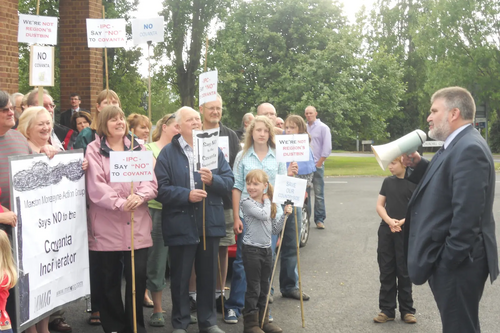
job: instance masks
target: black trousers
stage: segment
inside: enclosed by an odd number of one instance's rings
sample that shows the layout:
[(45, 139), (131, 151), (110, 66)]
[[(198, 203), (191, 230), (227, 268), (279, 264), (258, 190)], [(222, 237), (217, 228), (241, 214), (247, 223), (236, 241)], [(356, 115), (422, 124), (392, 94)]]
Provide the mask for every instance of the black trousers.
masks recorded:
[[(105, 333), (117, 332), (120, 333), (133, 333), (133, 327), (132, 286), (132, 276), (131, 251), (103, 251), (96, 254), (97, 263), (95, 267), (99, 269), (100, 273), (101, 282), (97, 291), (100, 295), (100, 312), (102, 327)], [(135, 264), (136, 313), (137, 333), (146, 333), (144, 322), (143, 309), (143, 300), (146, 287), (146, 279), (148, 248), (134, 250)], [(122, 271), (126, 281), (125, 294), (125, 307), (123, 303), (121, 291)], [(123, 267), (121, 263), (123, 257)]]
[(206, 237), (206, 250), (204, 250), (203, 239), (200, 237), (200, 243), (193, 245), (169, 246), (169, 257), (171, 282), (172, 316), (171, 321), (174, 329), (182, 329), (187, 330), (190, 320), (189, 281), (194, 261), (196, 276), (197, 298), (197, 309), (198, 325), (201, 330), (216, 325), (215, 293), (218, 262), (219, 237)]
[(243, 244), (242, 247), (242, 258), (246, 277), (247, 285), (245, 296), (245, 304), (243, 312), (243, 315), (257, 311), (264, 310), (269, 290), (271, 274), (272, 274), (272, 251), (271, 247), (267, 248), (261, 248)]
[(488, 274), (488, 267), (486, 255), (483, 242), (481, 237), (480, 244), (475, 244), (473, 252), (470, 257), (466, 258), (456, 269), (451, 270), (438, 264), (430, 277), (429, 282), (432, 291), (440, 313), (443, 327), (443, 333), (480, 333), (480, 326), (478, 314), (479, 310), (479, 303), (481, 299)]
[(396, 300), (396, 296), (399, 303), (399, 310), (402, 316), (408, 313), (415, 314), (415, 309), (413, 308), (412, 289), (412, 284), (409, 278), (404, 253), (404, 248), (403, 244), (404, 238), (403, 232), (392, 233), (388, 225), (385, 223), (380, 225), (378, 232), (378, 243), (377, 256), (380, 272), (380, 280), (381, 286), (379, 296), (379, 307), (381, 311), (391, 318), (395, 318)]

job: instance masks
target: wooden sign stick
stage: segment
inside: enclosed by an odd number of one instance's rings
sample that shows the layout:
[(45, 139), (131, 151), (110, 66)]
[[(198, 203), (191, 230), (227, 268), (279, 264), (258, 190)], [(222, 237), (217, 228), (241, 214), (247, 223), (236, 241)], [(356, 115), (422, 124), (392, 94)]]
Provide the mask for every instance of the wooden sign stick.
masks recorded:
[[(135, 264), (134, 241), (134, 211), (131, 211), (131, 264), (132, 286), (132, 295), (133, 301), (132, 299), (133, 315), (133, 333), (137, 333), (137, 329), (136, 298), (135, 274)], [(134, 148), (134, 131), (132, 128), (131, 143), (131, 152)], [(131, 181), (131, 195), (135, 194), (134, 193), (133, 181)]]
[(305, 328), (304, 308), (303, 299), (302, 287), (301, 280), (300, 259), (299, 246), (299, 234), (297, 218), (297, 207), (294, 207), (295, 223), (296, 235), (296, 239), (297, 261), (298, 279), (299, 285), (300, 303), (301, 311), (302, 327)]
[[(107, 47), (104, 48), (105, 58), (105, 70), (106, 86), (106, 90), (110, 91), (109, 90), (109, 86), (108, 73), (108, 68), (107, 51)], [(103, 19), (105, 19), (105, 7), (103, 6), (102, 5)]]
[[(44, 98), (43, 91), (43, 86), (38, 86), (38, 104), (39, 106), (43, 106), (43, 96)], [(37, 0), (36, 14), (37, 16), (39, 15), (40, 7), (40, 0)], [(53, 121), (54, 119), (54, 114), (53, 116)], [(31, 49), (32, 51), (34, 50), (32, 49)]]
[[(205, 215), (206, 201), (204, 197), (203, 199), (203, 236), (204, 250), (206, 250), (206, 230)], [(207, 65), (208, 45), (208, 35), (206, 38), (206, 42), (205, 61), (204, 70), (206, 73), (207, 69)], [(203, 190), (206, 191), (205, 187), (205, 183), (203, 183)], [(203, 108), (205, 109), (205, 104), (203, 104)]]

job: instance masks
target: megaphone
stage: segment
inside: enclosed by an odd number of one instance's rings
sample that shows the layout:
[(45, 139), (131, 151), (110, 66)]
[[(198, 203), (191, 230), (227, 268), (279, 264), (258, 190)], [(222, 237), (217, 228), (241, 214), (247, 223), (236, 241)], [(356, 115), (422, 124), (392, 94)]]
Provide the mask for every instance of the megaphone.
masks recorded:
[(418, 129), (396, 140), (386, 144), (382, 145), (374, 146), (372, 144), (371, 148), (379, 164), (384, 171), (388, 164), (400, 155), (415, 152), (419, 146), (425, 142), (427, 138), (426, 134), (421, 130)]

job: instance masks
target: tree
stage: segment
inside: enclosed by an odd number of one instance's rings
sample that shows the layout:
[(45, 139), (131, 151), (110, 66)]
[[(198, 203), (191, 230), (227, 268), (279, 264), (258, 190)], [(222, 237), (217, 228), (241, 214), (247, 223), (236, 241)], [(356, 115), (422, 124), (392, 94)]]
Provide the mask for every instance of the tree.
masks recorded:
[(239, 126), (243, 114), (256, 109), (257, 105), (263, 102), (270, 102), (276, 107), (279, 115), (284, 116), (293, 113), (302, 115), (306, 106), (313, 105), (319, 110), (321, 120), (331, 127), (336, 144), (353, 144), (358, 134), (367, 138), (382, 138), (386, 136), (385, 121), (399, 109), (397, 104), (403, 91), (403, 85), (399, 80), (402, 74), (394, 58), (379, 52), (367, 53), (362, 42), (361, 30), (348, 25), (338, 5), (329, 1), (318, 0), (312, 1), (295, 0), (281, 1), (259, 1), (241, 2), (229, 16), (224, 28), (218, 31), (214, 49), (209, 57), (209, 65), (219, 70), (219, 90), (223, 98), (225, 107), (225, 122), (235, 127)]
[(168, 75), (168, 81), (180, 96), (181, 104), (193, 107), (195, 103), (195, 98), (197, 86), (196, 81), (200, 71), (203, 43), (207, 34), (210, 25), (214, 23), (216, 19), (221, 19), (231, 3), (231, 0), (166, 0), (163, 2), (164, 8), (161, 14), (163, 15), (167, 24), (165, 28), (165, 35), (168, 43), (160, 44), (156, 46), (155, 54), (158, 58), (164, 56), (172, 60), (172, 64), (174, 71), (163, 72)]

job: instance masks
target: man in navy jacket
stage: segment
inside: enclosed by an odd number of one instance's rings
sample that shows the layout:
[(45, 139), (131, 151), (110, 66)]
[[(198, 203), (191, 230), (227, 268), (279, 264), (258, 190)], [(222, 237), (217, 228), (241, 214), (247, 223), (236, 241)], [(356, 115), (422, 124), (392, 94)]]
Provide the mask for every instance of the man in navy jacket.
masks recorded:
[[(216, 286), (217, 256), (220, 238), (225, 236), (225, 225), (223, 205), (223, 197), (230, 192), (234, 184), (234, 178), (231, 170), (220, 149), (218, 151), (218, 168), (213, 170), (201, 168), (199, 172), (194, 172), (192, 131), (201, 129), (200, 113), (189, 107), (183, 107), (177, 111), (176, 119), (180, 132), (161, 152), (157, 160), (155, 170), (158, 182), (158, 195), (157, 200), (163, 204), (162, 216), (163, 234), (166, 246), (169, 246), (170, 258), (172, 310), (172, 325), (175, 333), (185, 333), (190, 321), (189, 283), (193, 262), (197, 273), (197, 305), (198, 323), (200, 332), (215, 333), (224, 333), (217, 327), (214, 295)], [(205, 215), (206, 251), (203, 245), (203, 199), (205, 199)], [(201, 189), (204, 182), (205, 190)]]
[(406, 164), (415, 169), (407, 179), (419, 183), (408, 205), (405, 227), (406, 248), (409, 277), (414, 284), (420, 285), (428, 281), (440, 312), (444, 333), (480, 332), (478, 313), (480, 301), (488, 274), (492, 282), (496, 279), (499, 273), (495, 223), (492, 210), (494, 197), (495, 179), (495, 170), (492, 155), (485, 141), (472, 125), (475, 112), (475, 102), (468, 90), (458, 87), (449, 87), (437, 91), (432, 97), (430, 114), (427, 120), (429, 124), (429, 138), (444, 141), (443, 148), (433, 157), (431, 162), (421, 158), (417, 152), (405, 159)]

